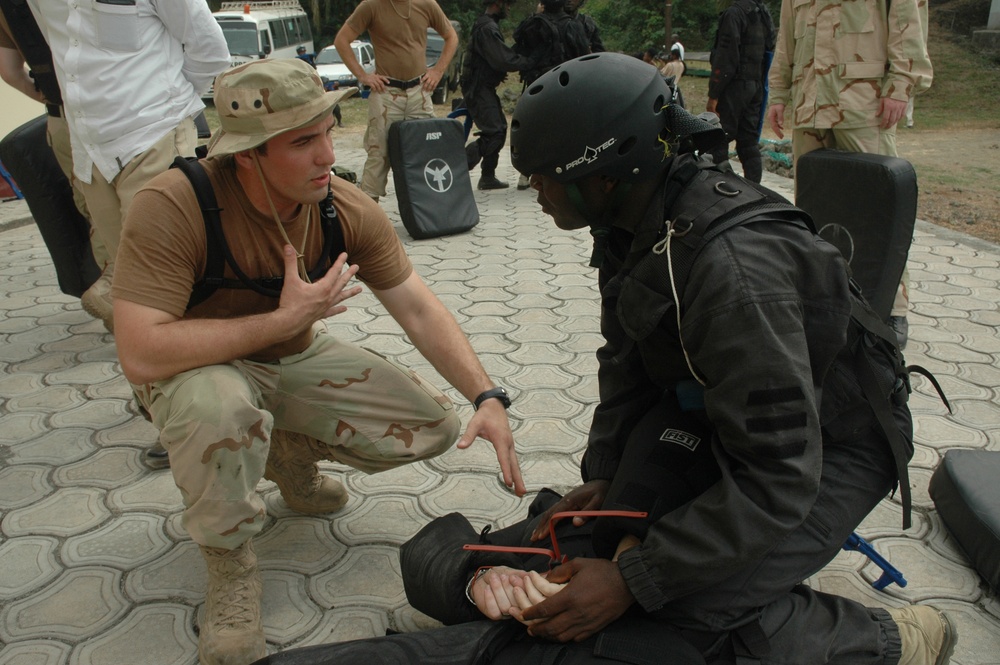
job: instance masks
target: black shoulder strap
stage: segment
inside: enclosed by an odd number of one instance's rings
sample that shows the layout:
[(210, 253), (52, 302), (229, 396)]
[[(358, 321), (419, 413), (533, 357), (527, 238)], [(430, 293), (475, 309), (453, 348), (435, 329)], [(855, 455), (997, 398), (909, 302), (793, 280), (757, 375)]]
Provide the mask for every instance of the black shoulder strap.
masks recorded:
[(226, 242), (222, 231), (220, 214), (221, 210), (218, 206), (213, 187), (203, 167), (197, 159), (177, 156), (172, 165), (182, 171), (191, 183), (203, 216), (206, 233), (206, 264), (203, 278), (192, 287), (192, 292), (187, 305), (188, 310), (202, 302), (224, 284), (224, 275), (225, 259), (222, 247)]
[[(251, 279), (240, 267), (228, 246), (222, 226), (220, 212), (212, 184), (204, 168), (198, 159), (177, 156), (172, 165), (179, 168), (190, 181), (201, 209), (206, 231), (206, 264), (204, 277), (193, 285), (191, 296), (187, 305), (188, 310), (204, 301), (220, 288), (246, 288), (272, 298), (279, 298), (284, 278)], [(333, 204), (333, 198), (331, 190), (320, 206), (320, 220), (324, 238), (323, 250), (315, 266), (307, 273), (312, 281), (318, 280), (327, 272), (332, 256), (338, 255), (345, 250), (343, 231)], [(238, 280), (226, 279), (224, 275), (226, 263), (237, 276)]]
[(49, 104), (62, 105), (61, 94), (54, 70), (50, 49), (30, 9), (25, 0), (0, 0), (0, 8), (10, 28), (11, 34), (27, 64), (37, 87)]
[[(670, 231), (674, 234), (670, 249), (673, 266), (673, 278), (678, 294), (683, 294), (692, 266), (703, 247), (720, 234), (735, 227), (752, 221), (763, 214), (779, 215), (789, 221), (812, 229), (811, 218), (777, 194), (706, 162), (687, 154), (678, 156), (676, 165), (672, 167), (665, 186), (664, 203), (664, 224), (656, 239), (656, 245), (661, 245)], [(655, 246), (651, 252), (648, 248), (638, 248), (626, 260), (624, 267), (642, 270), (641, 264), (647, 264), (646, 269), (651, 269), (654, 263), (665, 270), (665, 262), (657, 261), (657, 254), (663, 252)], [(683, 196), (683, 205), (677, 204)]]

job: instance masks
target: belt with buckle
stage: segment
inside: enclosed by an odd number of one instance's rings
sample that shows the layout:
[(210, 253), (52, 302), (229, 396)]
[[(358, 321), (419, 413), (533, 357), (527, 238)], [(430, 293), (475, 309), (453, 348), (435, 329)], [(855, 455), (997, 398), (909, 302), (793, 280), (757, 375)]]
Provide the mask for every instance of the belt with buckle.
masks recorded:
[(421, 77), (418, 77), (405, 81), (389, 78), (387, 84), (388, 86), (404, 90), (417, 86), (421, 83)]
[(47, 114), (52, 117), (56, 117), (57, 118), (62, 117), (61, 106), (59, 105), (46, 103), (45, 105)]

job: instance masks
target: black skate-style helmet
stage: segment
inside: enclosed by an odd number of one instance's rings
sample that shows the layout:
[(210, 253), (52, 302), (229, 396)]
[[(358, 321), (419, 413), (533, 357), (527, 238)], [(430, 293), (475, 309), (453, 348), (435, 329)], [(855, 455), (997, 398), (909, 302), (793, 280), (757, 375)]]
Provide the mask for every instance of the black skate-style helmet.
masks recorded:
[(699, 149), (725, 138), (721, 130), (672, 103), (673, 89), (656, 68), (633, 57), (615, 53), (598, 53), (580, 57), (557, 66), (536, 80), (521, 96), (512, 116), (510, 139), (513, 166), (521, 173), (546, 175), (561, 183), (571, 182), (592, 174), (602, 174), (632, 183), (649, 179), (666, 167), (681, 139), (691, 136)]

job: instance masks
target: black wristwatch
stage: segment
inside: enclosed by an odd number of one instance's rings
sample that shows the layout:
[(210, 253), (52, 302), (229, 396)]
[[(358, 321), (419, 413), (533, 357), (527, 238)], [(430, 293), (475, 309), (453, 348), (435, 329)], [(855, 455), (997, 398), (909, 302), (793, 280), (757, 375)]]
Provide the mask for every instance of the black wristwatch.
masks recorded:
[(497, 387), (485, 391), (476, 398), (473, 403), (475, 410), (478, 410), (481, 404), (486, 400), (495, 398), (499, 400), (505, 409), (509, 408), (511, 404), (510, 398), (506, 390), (502, 387)]

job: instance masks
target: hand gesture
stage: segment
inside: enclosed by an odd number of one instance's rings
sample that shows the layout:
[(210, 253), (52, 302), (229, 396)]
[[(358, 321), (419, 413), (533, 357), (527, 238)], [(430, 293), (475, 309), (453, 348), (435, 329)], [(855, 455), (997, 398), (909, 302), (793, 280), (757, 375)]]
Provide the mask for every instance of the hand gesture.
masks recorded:
[(341, 303), (361, 292), (361, 286), (346, 288), (349, 282), (357, 272), (358, 267), (354, 265), (347, 266), (347, 253), (341, 253), (331, 267), (323, 277), (314, 283), (305, 282), (299, 274), (298, 259), (295, 248), (287, 244), (284, 248), (284, 261), (285, 275), (277, 312), (285, 314), (292, 335), (306, 329), (319, 320), (345, 312), (347, 308)]
[(466, 430), (457, 443), (458, 449), (465, 449), (472, 445), (477, 437), (481, 437), (491, 442), (495, 449), (505, 485), (513, 490), (517, 496), (523, 496), (526, 492), (515, 450), (514, 441), (505, 409), (498, 400), (492, 399), (483, 402), (470, 421)]

